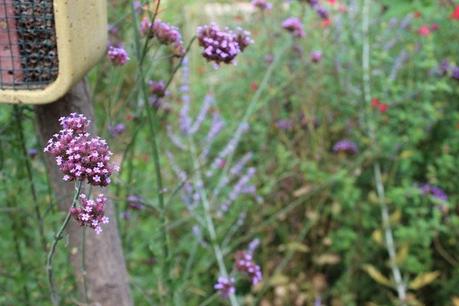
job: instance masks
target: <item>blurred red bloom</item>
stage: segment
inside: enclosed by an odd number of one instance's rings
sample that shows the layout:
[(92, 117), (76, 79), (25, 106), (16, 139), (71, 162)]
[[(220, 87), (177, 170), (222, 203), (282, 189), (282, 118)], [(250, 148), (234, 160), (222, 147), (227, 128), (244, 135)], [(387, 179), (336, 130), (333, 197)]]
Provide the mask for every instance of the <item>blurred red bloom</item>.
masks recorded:
[(376, 98), (373, 98), (371, 101), (372, 108), (373, 107), (378, 107), (380, 105), (380, 101)]
[(425, 25), (421, 26), (418, 30), (418, 32), (420, 36), (429, 36), (431, 33), (431, 31), (428, 25)]
[(371, 106), (376, 109), (378, 109), (381, 113), (385, 113), (389, 108), (389, 105), (385, 103), (380, 102), (380, 100), (376, 98), (373, 98), (371, 101)]
[(433, 23), (430, 27), (431, 31), (437, 31), (439, 29), (439, 25), (435, 23)]
[(257, 82), (252, 82), (250, 86), (252, 91), (256, 91), (258, 89), (258, 85)]
[(454, 20), (459, 20), (459, 5), (457, 5), (452, 13), (451, 12), (450, 18)]
[(331, 19), (327, 18), (328, 19), (324, 19), (321, 24), (321, 26), (325, 28), (326, 27), (330, 26), (332, 22), (331, 23)]
[(336, 4), (336, 0), (327, 0), (328, 3), (333, 5)]
[(423, 15), (418, 11), (414, 12), (414, 14), (415, 18), (419, 18)]
[(388, 110), (389, 106), (388, 104), (382, 103), (378, 106), (380, 112), (384, 113)]

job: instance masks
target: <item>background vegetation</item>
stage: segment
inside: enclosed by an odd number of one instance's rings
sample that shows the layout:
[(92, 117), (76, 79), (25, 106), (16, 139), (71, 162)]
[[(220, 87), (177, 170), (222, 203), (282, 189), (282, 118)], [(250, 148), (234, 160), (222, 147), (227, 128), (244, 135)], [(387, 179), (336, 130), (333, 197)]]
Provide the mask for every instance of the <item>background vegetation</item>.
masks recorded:
[[(188, 54), (189, 93), (193, 118), (199, 113), (206, 95), (211, 94), (215, 101), (200, 128), (183, 149), (175, 145), (170, 134), (180, 135), (180, 113), (183, 106), (185, 65), (175, 75), (165, 97), (153, 106), (145, 103), (139, 80), (139, 48), (144, 40), (138, 33), (139, 17), (154, 11), (154, 3), (145, 3), (144, 10), (137, 14), (131, 8), (131, 1), (113, 0), (109, 2), (112, 44), (122, 43), (131, 57), (125, 66), (115, 66), (105, 59), (90, 73), (88, 80), (92, 88), (99, 134), (107, 139), (121, 168), (121, 174), (115, 175), (111, 193), (116, 210), (134, 298), (137, 305), (156, 305), (168, 298), (171, 305), (222, 305), (229, 303), (213, 290), (219, 272), (200, 201), (190, 206), (183, 188), (188, 183), (197, 191), (200, 186), (195, 172), (202, 172), (207, 195), (213, 195), (222, 177), (229, 180), (220, 193), (210, 197), (211, 214), (227, 268), (233, 266), (235, 252), (246, 249), (255, 238), (260, 242), (253, 259), (261, 266), (265, 278), (253, 288), (246, 278), (238, 278), (236, 289), (238, 302), (244, 305), (459, 305), (459, 179), (459, 127), (458, 80), (440, 70), (439, 65), (446, 58), (452, 66), (459, 63), (458, 20), (451, 17), (455, 7), (454, 1), (321, 1), (330, 14), (330, 23), (324, 23), (306, 1), (272, 1), (274, 9), (263, 12), (252, 8), (249, 2), (189, 0), (162, 1), (158, 18), (180, 28), (186, 46), (195, 33), (196, 26), (216, 20), (220, 26), (241, 27), (251, 32), (255, 43), (237, 58), (237, 66), (225, 65), (217, 69), (200, 57), (200, 47), (195, 43)], [(42, 160), (42, 147), (36, 136), (33, 109), (29, 106), (2, 105), (0, 112), (0, 305), (48, 305), (49, 301), (44, 262), (51, 238), (62, 218), (51, 192)], [(163, 258), (155, 173), (151, 150), (152, 137), (144, 111), (148, 106), (157, 112), (158, 137), (171, 257)], [(147, 79), (167, 81), (180, 62), (154, 41), (142, 66)], [(55, 261), (56, 280), (67, 305), (74, 305), (80, 300), (62, 243)], [(237, 198), (227, 213), (219, 214), (219, 206), (228, 201), (244, 171), (232, 176), (231, 167), (248, 153), (252, 156), (245, 169), (253, 168), (257, 171), (247, 184), (248, 190)], [(207, 158), (197, 158), (205, 146), (208, 129), (216, 113), (226, 122), (222, 132), (213, 142)], [(282, 21), (291, 15), (301, 18), (307, 35), (296, 39), (281, 27)], [(214, 166), (213, 161), (246, 122), (248, 126), (234, 151)], [(343, 138), (354, 142), (359, 150), (353, 154), (333, 150), (334, 145)], [(447, 199), (422, 191), (421, 186), (426, 183), (441, 188), (447, 195)], [(394, 240), (393, 259), (388, 254), (388, 231)], [(406, 302), (399, 301), (401, 284), (407, 286)], [(319, 50), (323, 57), (317, 62), (311, 61), (310, 53)], [(167, 280), (162, 279), (161, 265), (167, 263)], [(112, 132), (117, 123), (125, 126), (121, 133)], [(401, 281), (394, 278), (394, 270), (401, 271)], [(183, 182), (178, 167), (188, 174)], [(423, 25), (430, 29), (427, 35), (421, 34)], [(36, 219), (37, 208), (43, 217)]]

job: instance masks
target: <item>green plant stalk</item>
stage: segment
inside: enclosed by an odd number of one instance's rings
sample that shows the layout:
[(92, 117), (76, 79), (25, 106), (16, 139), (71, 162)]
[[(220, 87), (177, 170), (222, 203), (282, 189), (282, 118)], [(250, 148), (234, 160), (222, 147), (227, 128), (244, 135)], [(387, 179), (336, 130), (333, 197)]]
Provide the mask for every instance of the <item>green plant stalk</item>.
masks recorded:
[(58, 231), (55, 235), (50, 251), (47, 258), (47, 263), (46, 267), (47, 271), (49, 288), (53, 305), (60, 305), (60, 300), (54, 284), (52, 263), (55, 253), (58, 242), (63, 239), (63, 233), (67, 226), (70, 220), (71, 216), (71, 208), (75, 208), (77, 201), (81, 191), (83, 181), (78, 181), (75, 185), (75, 191), (71, 206), (68, 211), (63, 223)]
[[(280, 61), (284, 53), (289, 47), (292, 43), (288, 43), (279, 51), (277, 53), (274, 60), (271, 64), (266, 71), (260, 84), (260, 85), (249, 103), (237, 128), (232, 134), (235, 135), (242, 133), (242, 128), (244, 123), (248, 123), (249, 118), (254, 114), (258, 107), (259, 101), (262, 94), (266, 89), (275, 69)], [(223, 183), (224, 178), (229, 170), (234, 153), (233, 151), (227, 158), (227, 160), (219, 178), (217, 186)], [(210, 202), (213, 203), (217, 194), (213, 193), (210, 199)]]
[(87, 285), (87, 274), (85, 262), (85, 252), (86, 232), (86, 228), (85, 226), (82, 230), (81, 245), (81, 270), (83, 281), (84, 300), (86, 304), (89, 304), (88, 294)]
[[(386, 248), (388, 252), (392, 274), (400, 303), (403, 306), (407, 305), (406, 302), (406, 287), (400, 269), (397, 264), (396, 259), (396, 247), (390, 222), (389, 209), (386, 204), (384, 186), (381, 173), (381, 168), (378, 162), (376, 161), (373, 167), (374, 178), (379, 202), (381, 210), (382, 222), (384, 232)], [(370, 47), (369, 34), (370, 0), (364, 0), (362, 11), (362, 27), (363, 41), (362, 58), (364, 100), (366, 105), (367, 113), (366, 118), (369, 118), (368, 113), (368, 108), (370, 104), (371, 96), (370, 62)], [(371, 140), (374, 142), (376, 141), (375, 128), (370, 119), (367, 121), (368, 132)]]
[[(15, 213), (12, 217), (11, 229), (12, 231), (14, 242), (14, 249), (17, 260), (19, 264), (20, 274), (21, 272), (21, 278), (25, 276), (27, 270), (25, 266), (21, 250), (19, 241), (21, 240), (19, 236), (20, 230), (18, 229), (22, 226), (19, 226), (17, 220), (17, 216)], [(30, 294), (26, 283), (24, 283), (22, 288), (26, 305), (31, 305), (30, 300)], [(11, 203), (8, 199), (7, 201), (7, 205), (10, 209), (12, 207)], [(11, 276), (11, 278), (17, 277), (15, 276)]]
[[(228, 273), (224, 261), (224, 256), (222, 251), (219, 245), (217, 240), (217, 236), (214, 224), (212, 218), (210, 209), (210, 205), (207, 194), (205, 186), (203, 182), (201, 170), (199, 166), (199, 162), (196, 148), (191, 135), (188, 136), (190, 150), (193, 163), (196, 170), (196, 174), (197, 184), (202, 188), (198, 188), (203, 207), (206, 224), (210, 239), (211, 244), (219, 269), (220, 274), (224, 277), (228, 277)], [(229, 297), (232, 306), (239, 306), (238, 302), (234, 293), (232, 293)]]
[[(142, 48), (140, 42), (140, 34), (137, 25), (138, 18), (134, 8), (131, 5), (131, 10), (132, 16), (135, 21), (135, 45), (139, 71), (139, 76), (138, 83), (136, 82), (144, 101), (144, 108), (147, 114), (147, 120), (149, 129), (151, 136), (152, 153), (155, 171), (157, 192), (160, 214), (160, 229), (162, 241), (162, 251), (161, 278), (166, 284), (166, 290), (170, 296), (173, 297), (173, 293), (171, 289), (171, 284), (169, 273), (169, 242), (166, 225), (167, 225), (167, 218), (165, 210), (164, 191), (160, 164), (158, 142), (158, 133), (156, 125), (157, 119), (156, 112), (152, 112), (149, 103), (148, 89), (145, 78), (145, 72), (143, 68), (143, 64), (149, 50), (149, 42), (151, 38), (147, 37)], [(160, 1), (158, 0), (152, 21), (153, 24), (159, 11)], [(160, 299), (162, 302), (162, 294), (160, 294)], [(172, 298), (168, 302), (168, 304), (172, 302)]]
[(21, 152), (23, 156), (24, 164), (26, 169), (29, 186), (34, 206), (35, 214), (37, 219), (40, 239), (41, 244), (45, 254), (47, 250), (46, 243), (46, 238), (44, 232), (44, 223), (43, 219), (38, 202), (38, 199), (34, 182), (33, 177), (31, 164), (27, 154), (27, 152), (24, 134), (24, 130), (22, 122), (23, 119), (21, 109), (15, 104), (14, 109), (16, 117), (17, 128), (17, 132), (20, 142)]

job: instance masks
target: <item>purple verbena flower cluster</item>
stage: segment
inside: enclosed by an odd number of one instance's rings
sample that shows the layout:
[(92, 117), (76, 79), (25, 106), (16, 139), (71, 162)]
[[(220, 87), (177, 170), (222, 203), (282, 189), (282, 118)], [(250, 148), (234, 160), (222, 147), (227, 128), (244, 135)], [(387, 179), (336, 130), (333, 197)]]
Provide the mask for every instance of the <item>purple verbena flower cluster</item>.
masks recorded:
[(255, 285), (262, 281), (262, 277), (263, 278), (261, 269), (253, 260), (253, 256), (247, 252), (245, 251), (240, 251), (236, 253), (235, 258), (235, 265), (237, 270), (245, 274), (251, 279), (252, 285)]
[(125, 65), (129, 59), (128, 53), (127, 52), (123, 47), (119, 46), (109, 46), (108, 48), (107, 55), (110, 61), (115, 65)]
[(289, 17), (283, 21), (282, 26), (284, 29), (291, 33), (294, 37), (301, 38), (305, 36), (303, 25), (300, 19), (296, 17)]
[(338, 141), (333, 147), (333, 152), (338, 153), (344, 153), (348, 154), (353, 155), (358, 153), (358, 149), (357, 145), (353, 142), (349, 140), (345, 139)]
[(165, 82), (161, 80), (159, 81), (155, 81), (151, 80), (147, 82), (150, 90), (150, 93), (157, 98), (161, 98), (165, 96), (166, 94), (166, 89)]
[(110, 177), (113, 172), (117, 170), (117, 167), (113, 167), (109, 162), (112, 154), (105, 140), (99, 137), (91, 137), (88, 131), (90, 122), (84, 115), (73, 113), (68, 116), (59, 119), (62, 129), (50, 139), (44, 151), (54, 156), (59, 169), (64, 173), (63, 180), (68, 181), (80, 180), (79, 181), (87, 180), (89, 184), (96, 186), (107, 186), (110, 182)]
[(252, 0), (251, 4), (257, 8), (263, 11), (266, 10), (271, 10), (272, 8), (272, 4), (265, 0)]
[(435, 198), (444, 201), (448, 201), (448, 197), (446, 193), (439, 187), (426, 183), (422, 184), (419, 187), (422, 193), (426, 195), (430, 195)]
[(329, 18), (329, 14), (327, 10), (320, 4), (319, 0), (309, 0), (309, 4), (312, 8), (322, 20), (330, 19)]
[(310, 54), (310, 58), (313, 63), (317, 63), (321, 61), (322, 57), (322, 52), (320, 51), (312, 51)]
[(157, 20), (152, 24), (148, 17), (144, 17), (141, 23), (140, 28), (142, 35), (146, 36), (150, 38), (156, 38), (160, 44), (170, 46), (172, 53), (176, 56), (180, 57), (184, 55), (185, 51), (183, 44), (182, 37), (180, 32), (178, 28), (160, 20)]
[(459, 66), (456, 66), (452, 64), (447, 60), (449, 59), (445, 59), (440, 62), (440, 63), (434, 72), (442, 76), (448, 76), (455, 80), (459, 81)]
[(123, 134), (126, 129), (125, 125), (123, 123), (119, 123), (109, 127), (109, 131), (112, 136), (115, 137), (119, 136), (119, 135)]
[(249, 32), (239, 28), (235, 31), (232, 31), (227, 28), (222, 30), (214, 23), (198, 27), (197, 34), (199, 45), (203, 48), (202, 55), (205, 58), (209, 61), (213, 62), (217, 65), (224, 63), (228, 64), (233, 63), (238, 54), (242, 53), (253, 41)]
[(224, 298), (228, 298), (230, 295), (235, 293), (235, 282), (234, 278), (230, 277), (219, 276), (217, 283), (214, 285), (214, 289), (218, 291), (220, 295)]
[(95, 200), (88, 199), (83, 193), (80, 197), (80, 207), (75, 207), (71, 208), (70, 212), (74, 219), (82, 226), (90, 227), (95, 230), (96, 234), (100, 234), (102, 231), (101, 225), (109, 223), (109, 218), (104, 215), (105, 206), (107, 199), (103, 194), (99, 194)]

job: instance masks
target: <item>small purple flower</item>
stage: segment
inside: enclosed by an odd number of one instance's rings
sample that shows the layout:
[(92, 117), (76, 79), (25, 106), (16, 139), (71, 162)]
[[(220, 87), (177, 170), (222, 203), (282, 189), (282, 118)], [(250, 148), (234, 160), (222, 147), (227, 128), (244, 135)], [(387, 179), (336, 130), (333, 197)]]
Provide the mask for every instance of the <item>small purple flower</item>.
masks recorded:
[(455, 80), (459, 81), (459, 66), (456, 66), (452, 68), (451, 71), (451, 78), (455, 79)]
[(202, 48), (202, 56), (209, 61), (213, 62), (217, 65), (224, 63), (228, 64), (233, 63), (237, 55), (244, 51), (246, 47), (253, 43), (250, 33), (241, 29), (237, 29), (236, 32), (231, 31), (227, 28), (221, 30), (214, 22), (209, 25), (204, 25), (197, 28), (197, 35), (199, 44)]
[(140, 14), (141, 13), (143, 9), (143, 5), (142, 5), (141, 1), (133, 1), (133, 3), (132, 4), (134, 9), (137, 14)]
[(178, 28), (160, 20), (157, 20), (152, 24), (146, 16), (141, 22), (140, 28), (142, 35), (146, 36), (150, 38), (156, 38), (160, 44), (167, 45), (171, 48), (172, 52), (175, 56), (180, 57), (184, 55), (185, 51), (183, 46), (182, 37), (180, 32)]
[(314, 8), (318, 16), (323, 20), (325, 20), (329, 18), (329, 16), (328, 12), (324, 7), (320, 5), (316, 5)]
[(440, 63), (437, 69), (439, 74), (443, 76), (444, 76), (448, 75), (452, 67), (451, 66), (448, 60), (449, 59), (443, 59)]
[(125, 65), (129, 59), (129, 57), (127, 51), (122, 47), (109, 46), (107, 53), (107, 55), (110, 61), (115, 65)]
[(104, 211), (107, 198), (103, 194), (99, 194), (95, 200), (87, 199), (86, 195), (82, 194), (80, 197), (80, 207), (72, 208), (70, 212), (74, 219), (79, 222), (80, 226), (86, 226), (91, 228), (95, 230), (96, 234), (100, 234), (102, 231), (101, 225), (109, 223), (109, 218), (104, 215)]
[(31, 159), (32, 157), (32, 159), (36, 157), (38, 153), (38, 150), (35, 148), (30, 148), (27, 150), (27, 154)]
[(263, 278), (260, 266), (259, 266), (253, 262), (253, 258), (252, 255), (245, 251), (240, 251), (236, 253), (235, 258), (236, 260), (235, 265), (237, 270), (246, 274), (251, 279), (252, 285), (255, 285), (262, 281)]
[(283, 130), (289, 130), (293, 128), (293, 122), (289, 119), (281, 119), (277, 121), (276, 122), (275, 124), (276, 128)]
[(322, 52), (320, 51), (312, 51), (310, 54), (310, 58), (313, 63), (317, 63), (321, 61), (322, 57)]
[(422, 184), (419, 187), (422, 193), (426, 195), (430, 195), (435, 198), (444, 201), (448, 201), (448, 197), (446, 193), (439, 187), (426, 183)]
[(151, 80), (147, 82), (150, 89), (150, 93), (155, 96), (155, 97), (160, 98), (164, 97), (166, 94), (165, 82), (161, 80), (159, 81), (155, 81)]
[(345, 139), (338, 141), (333, 147), (333, 152), (338, 153), (344, 153), (348, 154), (353, 155), (358, 153), (358, 149), (357, 145), (353, 142), (349, 140)]
[(110, 127), (109, 130), (109, 131), (113, 137), (115, 137), (121, 135), (125, 130), (125, 125), (123, 123), (119, 123), (115, 125)]
[(274, 60), (274, 56), (271, 54), (269, 54), (265, 56), (264, 59), (267, 64), (272, 64)]
[(220, 276), (218, 279), (217, 283), (214, 285), (214, 289), (218, 291), (220, 295), (224, 298), (228, 298), (231, 295), (235, 293), (235, 282), (234, 278), (230, 277), (226, 277)]
[(128, 206), (130, 209), (135, 210), (140, 210), (144, 208), (144, 205), (142, 204), (143, 200), (142, 197), (141, 197), (137, 195), (129, 195), (127, 198)]
[(266, 10), (271, 10), (272, 8), (272, 4), (265, 0), (252, 0), (251, 4), (257, 8), (263, 11)]
[(300, 19), (296, 17), (290, 17), (283, 21), (282, 26), (287, 31), (291, 32), (294, 37), (301, 38), (305, 36), (303, 25)]

